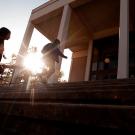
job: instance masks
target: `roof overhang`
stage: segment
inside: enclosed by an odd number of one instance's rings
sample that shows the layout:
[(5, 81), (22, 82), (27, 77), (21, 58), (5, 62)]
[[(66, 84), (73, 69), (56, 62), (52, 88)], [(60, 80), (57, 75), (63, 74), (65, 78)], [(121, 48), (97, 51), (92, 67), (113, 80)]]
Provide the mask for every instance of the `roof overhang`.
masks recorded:
[(50, 40), (52, 40), (57, 37), (58, 32), (64, 7), (64, 5), (68, 4), (71, 6), (72, 10), (71, 18), (69, 26), (68, 36), (68, 40), (66, 46), (67, 48), (71, 48), (74, 50), (81, 49), (79, 48), (85, 49), (87, 48), (90, 38), (92, 39), (96, 39), (100, 38), (109, 34), (110, 35), (116, 33), (118, 33), (119, 23), (120, 0), (91, 0), (51, 0), (46, 3), (40, 6), (33, 10), (31, 15), (30, 20), (36, 29), (38, 30), (45, 36)]

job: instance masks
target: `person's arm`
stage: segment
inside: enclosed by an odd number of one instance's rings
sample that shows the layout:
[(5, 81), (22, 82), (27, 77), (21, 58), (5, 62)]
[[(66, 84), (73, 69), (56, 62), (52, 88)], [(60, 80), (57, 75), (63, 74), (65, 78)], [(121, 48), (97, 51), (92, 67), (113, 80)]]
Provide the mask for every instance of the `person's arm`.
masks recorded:
[(3, 54), (3, 58), (6, 59), (8, 58), (4, 55), (6, 54)]
[(67, 59), (67, 55), (66, 57), (59, 49), (57, 49), (58, 55), (62, 57)]

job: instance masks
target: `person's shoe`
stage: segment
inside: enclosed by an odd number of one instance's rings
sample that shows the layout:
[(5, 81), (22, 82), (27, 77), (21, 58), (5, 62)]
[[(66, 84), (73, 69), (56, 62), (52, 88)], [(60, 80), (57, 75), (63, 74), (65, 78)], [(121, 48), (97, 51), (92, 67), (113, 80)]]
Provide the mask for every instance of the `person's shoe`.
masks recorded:
[(48, 82), (47, 78), (45, 77), (43, 78), (42, 79), (42, 83), (47, 84)]
[(42, 83), (47, 84), (47, 81), (45, 80), (43, 80)]

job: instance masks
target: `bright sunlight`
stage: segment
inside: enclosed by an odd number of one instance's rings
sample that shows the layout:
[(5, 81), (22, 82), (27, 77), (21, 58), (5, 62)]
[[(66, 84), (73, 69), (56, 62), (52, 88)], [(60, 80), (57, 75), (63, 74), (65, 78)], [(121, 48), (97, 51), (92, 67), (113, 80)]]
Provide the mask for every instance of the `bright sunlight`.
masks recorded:
[[(42, 73), (43, 71), (43, 69), (47, 69), (46, 65), (44, 65), (44, 62), (42, 60), (42, 54), (38, 52), (29, 52), (25, 58), (24, 59), (23, 65), (25, 69), (29, 71), (34, 75), (39, 74), (37, 73)], [(62, 59), (61, 71), (63, 74), (62, 78), (61, 76), (61, 81), (68, 81), (70, 68), (71, 61), (71, 57), (72, 53), (69, 49), (65, 49), (64, 53), (67, 57), (68, 55), (68, 59)]]
[(25, 57), (23, 64), (25, 68), (32, 72), (32, 74), (42, 73), (42, 68), (43, 70), (44, 65), (41, 59), (41, 55), (37, 53), (32, 53), (34, 52), (30, 53)]

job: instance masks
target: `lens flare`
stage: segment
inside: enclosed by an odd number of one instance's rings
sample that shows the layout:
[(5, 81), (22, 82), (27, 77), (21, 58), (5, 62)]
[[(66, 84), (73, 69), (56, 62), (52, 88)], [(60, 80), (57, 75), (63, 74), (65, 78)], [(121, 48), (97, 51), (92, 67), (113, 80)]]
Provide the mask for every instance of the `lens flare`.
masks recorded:
[(37, 53), (29, 53), (24, 59), (24, 60), (23, 64), (26, 69), (32, 72), (32, 74), (34, 74), (41, 73), (44, 65), (42, 60), (41, 59), (41, 55), (40, 55)]

